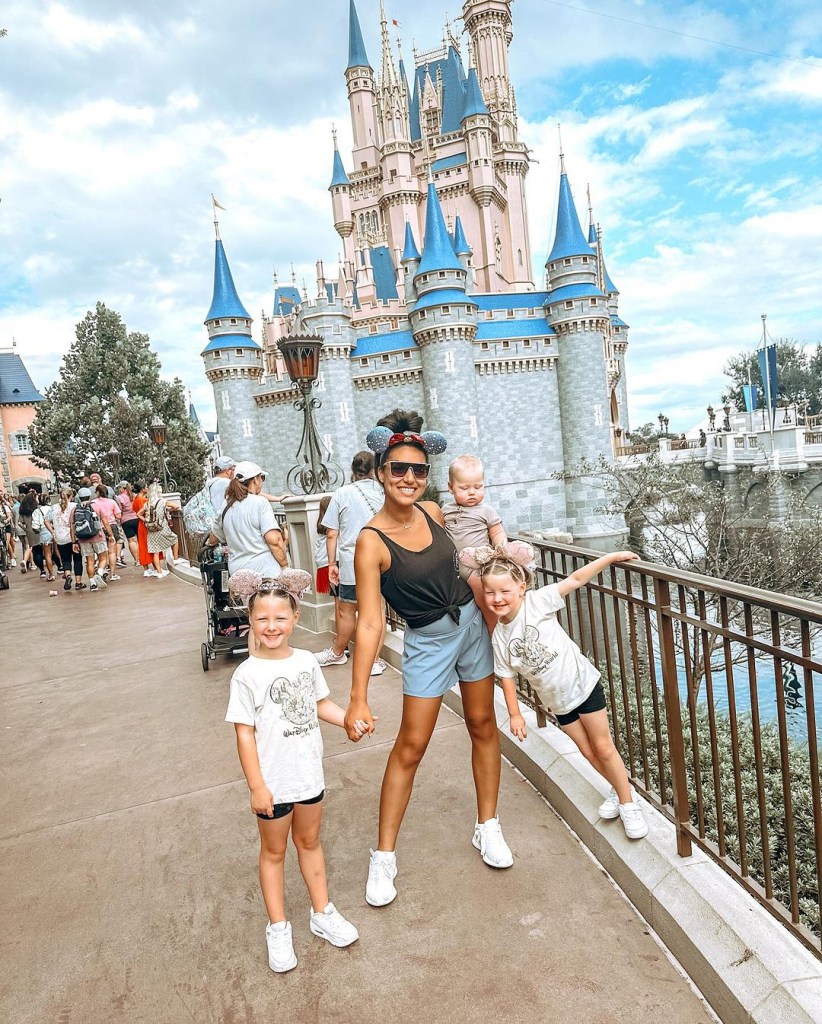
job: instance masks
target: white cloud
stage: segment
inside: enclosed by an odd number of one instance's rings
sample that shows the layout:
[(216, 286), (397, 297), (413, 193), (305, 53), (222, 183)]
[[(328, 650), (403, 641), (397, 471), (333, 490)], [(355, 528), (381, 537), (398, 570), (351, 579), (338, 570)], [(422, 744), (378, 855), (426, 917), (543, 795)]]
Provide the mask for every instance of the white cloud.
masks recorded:
[(70, 10), (62, 4), (51, 3), (41, 18), (42, 29), (60, 46), (70, 49), (86, 49), (92, 51), (98, 51), (113, 42), (123, 42), (140, 43), (143, 38), (143, 32), (131, 20), (122, 17), (114, 21), (106, 22), (84, 17)]

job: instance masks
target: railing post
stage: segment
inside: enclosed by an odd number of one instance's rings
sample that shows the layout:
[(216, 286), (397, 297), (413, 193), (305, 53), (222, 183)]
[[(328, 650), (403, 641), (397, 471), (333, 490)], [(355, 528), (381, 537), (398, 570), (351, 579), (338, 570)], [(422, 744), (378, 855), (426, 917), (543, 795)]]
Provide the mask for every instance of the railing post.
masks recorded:
[(686, 826), (690, 821), (690, 816), (683, 732), (674, 636), (673, 621), (670, 614), (670, 591), (668, 581), (655, 577), (654, 584), (663, 684), (664, 703), (668, 736), (668, 745), (678, 854), (684, 858), (692, 855), (692, 842)]

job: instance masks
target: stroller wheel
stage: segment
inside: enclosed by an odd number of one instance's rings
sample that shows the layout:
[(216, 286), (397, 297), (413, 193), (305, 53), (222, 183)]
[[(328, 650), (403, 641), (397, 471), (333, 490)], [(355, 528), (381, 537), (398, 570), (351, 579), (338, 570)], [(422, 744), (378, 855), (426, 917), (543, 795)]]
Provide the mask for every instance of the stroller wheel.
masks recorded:
[(0, 574), (0, 588), (5, 590), (9, 589), (9, 581), (8, 577), (4, 574)]
[(208, 645), (205, 643), (201, 643), (201, 658), (203, 671), (208, 673), (210, 666), (210, 653)]

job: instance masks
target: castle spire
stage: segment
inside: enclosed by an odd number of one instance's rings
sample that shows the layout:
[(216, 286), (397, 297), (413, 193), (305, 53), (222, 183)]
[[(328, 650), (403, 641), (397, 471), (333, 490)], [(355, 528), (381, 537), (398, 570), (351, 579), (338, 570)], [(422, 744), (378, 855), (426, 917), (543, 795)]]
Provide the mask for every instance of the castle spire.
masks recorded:
[(482, 115), (488, 115), (488, 110), (478, 81), (476, 69), (472, 66), (469, 67), (465, 91), (465, 101), (461, 121), (471, 116)]
[(410, 223), (406, 220), (405, 227), (405, 232), (404, 245), (401, 262), (409, 260), (420, 260), (420, 255), (416, 245), (412, 230)]
[(546, 262), (550, 263), (558, 259), (578, 255), (589, 255), (592, 249), (581, 228), (564, 163), (564, 153), (560, 152), (561, 170), (556, 229), (553, 246)]
[(462, 266), (454, 251), (445, 223), (434, 183), (429, 179), (426, 209), (426, 219), (422, 259), (418, 269), (418, 275), (442, 270), (462, 270)]
[(337, 133), (336, 128), (332, 125), (332, 133), (334, 153), (333, 156), (333, 167), (332, 178), (329, 188), (330, 190), (337, 186), (349, 186), (350, 182), (342, 162), (338, 147)]
[[(222, 241), (218, 237), (216, 241), (214, 280), (213, 296), (210, 309), (205, 319), (206, 324), (215, 319), (231, 318), (246, 320), (250, 323), (251, 319), (239, 298), (234, 283)], [(250, 335), (250, 327), (239, 325), (235, 333), (241, 333)]]
[(398, 76), (390, 41), (388, 29), (388, 23), (385, 9), (384, 0), (380, 0), (382, 64), (382, 86), (384, 90), (398, 87)]
[(460, 216), (457, 213), (454, 230), (454, 251), (457, 256), (466, 255), (470, 255), (472, 251), (467, 241)]
[(588, 210), (588, 241), (590, 245), (596, 249), (597, 243), (597, 230), (594, 221), (592, 205), (590, 183), (587, 186)]
[(349, 51), (347, 68), (360, 67), (371, 67), (367, 57), (360, 25), (354, 0), (350, 0), (349, 21)]

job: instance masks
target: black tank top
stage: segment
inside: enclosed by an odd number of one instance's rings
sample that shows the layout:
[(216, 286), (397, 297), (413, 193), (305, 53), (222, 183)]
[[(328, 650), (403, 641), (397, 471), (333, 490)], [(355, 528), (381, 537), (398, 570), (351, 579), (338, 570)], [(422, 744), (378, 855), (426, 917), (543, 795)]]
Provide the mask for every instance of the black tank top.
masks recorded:
[(381, 593), (389, 605), (413, 628), (421, 628), (434, 622), (448, 614), (456, 624), (460, 621), (460, 608), (473, 600), (469, 585), (459, 576), (459, 564), (455, 546), (441, 526), (433, 520), (421, 506), (416, 505), (424, 514), (429, 526), (432, 538), (432, 544), (420, 551), (411, 551), (398, 545), (381, 531), (373, 527), (363, 527), (378, 534), (391, 554), (391, 565), (381, 576)]

